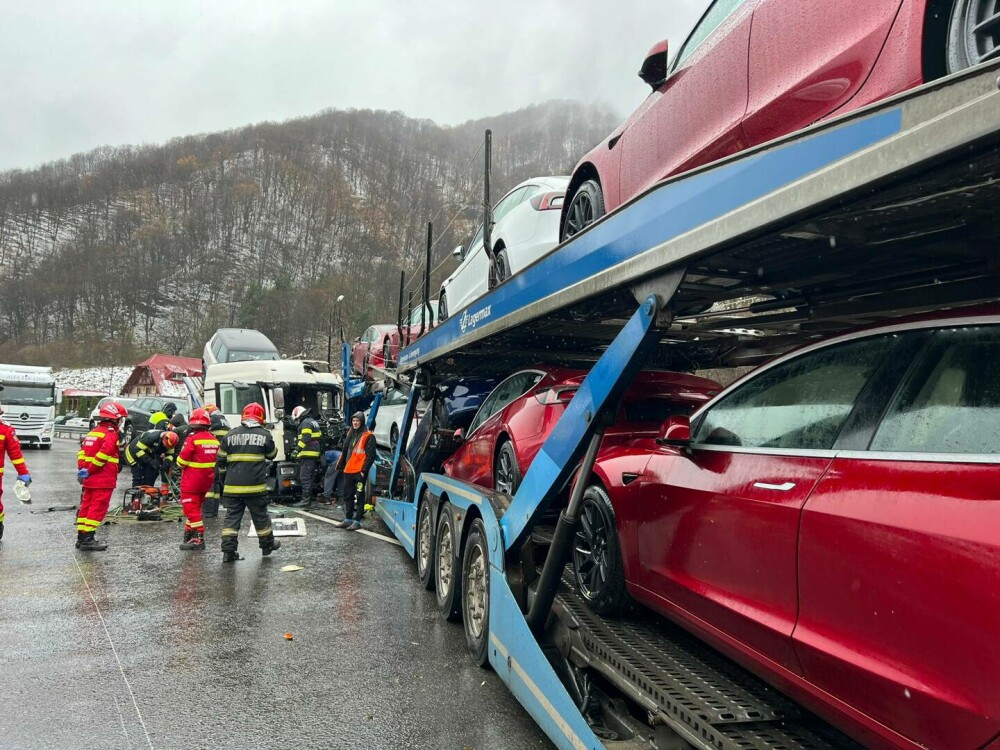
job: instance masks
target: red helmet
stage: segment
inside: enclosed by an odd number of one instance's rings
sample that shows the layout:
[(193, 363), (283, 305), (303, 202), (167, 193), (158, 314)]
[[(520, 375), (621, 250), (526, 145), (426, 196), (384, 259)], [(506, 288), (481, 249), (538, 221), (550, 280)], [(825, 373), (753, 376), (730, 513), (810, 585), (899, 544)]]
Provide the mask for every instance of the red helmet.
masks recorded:
[(179, 441), (179, 437), (177, 433), (173, 431), (167, 430), (162, 433), (161, 438), (162, 443), (168, 450), (176, 447)]
[(110, 401), (101, 406), (99, 410), (98, 415), (101, 420), (107, 420), (116, 421), (127, 416), (127, 409), (118, 402)]
[(198, 408), (191, 412), (188, 424), (192, 425), (211, 426), (211, 419), (207, 410), (203, 408)]
[(252, 420), (263, 423), (265, 419), (265, 412), (263, 406), (257, 403), (251, 403), (244, 408), (242, 412), (241, 418), (243, 421)]

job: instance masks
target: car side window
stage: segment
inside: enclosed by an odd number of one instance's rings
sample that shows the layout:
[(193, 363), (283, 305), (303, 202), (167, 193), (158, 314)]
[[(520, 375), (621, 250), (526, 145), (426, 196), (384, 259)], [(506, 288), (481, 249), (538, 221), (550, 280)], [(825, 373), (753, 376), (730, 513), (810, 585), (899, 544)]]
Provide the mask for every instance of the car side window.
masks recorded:
[(223, 346), (221, 338), (215, 341), (211, 347), (211, 351), (218, 361), (222, 361), (222, 356)]
[(1000, 361), (1000, 325), (942, 330), (937, 332), (904, 383), (874, 436), (870, 447), (873, 451), (999, 455), (1000, 451), (1000, 379), (996, 374), (996, 362)]
[(736, 10), (747, 0), (715, 0), (689, 35), (680, 50), (671, 69), (679, 69), (688, 57)]
[(493, 220), (495, 224), (500, 222), (521, 200), (522, 196), (527, 188), (521, 188), (512, 192), (503, 198), (495, 207), (493, 211)]
[(541, 374), (529, 371), (514, 374), (503, 382), (487, 397), (469, 428), (468, 433), (472, 433), (487, 420), (522, 395), (541, 379)]
[(793, 359), (775, 367), (746, 383), (706, 412), (697, 426), (693, 442), (710, 445), (809, 450), (826, 450), (832, 448), (859, 395), (890, 349), (886, 336), (875, 337), (828, 347)]

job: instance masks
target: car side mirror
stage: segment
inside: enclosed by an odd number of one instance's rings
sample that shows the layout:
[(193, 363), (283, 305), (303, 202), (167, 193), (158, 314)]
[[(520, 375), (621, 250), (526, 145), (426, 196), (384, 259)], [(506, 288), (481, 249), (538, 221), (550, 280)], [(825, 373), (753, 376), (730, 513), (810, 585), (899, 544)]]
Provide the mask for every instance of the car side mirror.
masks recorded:
[(455, 430), (453, 434), (453, 438), (455, 442), (459, 443), (464, 442), (465, 438), (465, 434), (463, 429), (460, 428)]
[(690, 445), (691, 441), (691, 428), (689, 416), (684, 415), (672, 415), (666, 420), (661, 427), (657, 441), (662, 444), (682, 447)]
[(666, 80), (668, 65), (668, 40), (663, 40), (652, 46), (646, 56), (638, 74), (641, 79), (655, 91)]
[(464, 256), (465, 250), (464, 246), (460, 245), (453, 250), (452, 255), (455, 259), (461, 260)]

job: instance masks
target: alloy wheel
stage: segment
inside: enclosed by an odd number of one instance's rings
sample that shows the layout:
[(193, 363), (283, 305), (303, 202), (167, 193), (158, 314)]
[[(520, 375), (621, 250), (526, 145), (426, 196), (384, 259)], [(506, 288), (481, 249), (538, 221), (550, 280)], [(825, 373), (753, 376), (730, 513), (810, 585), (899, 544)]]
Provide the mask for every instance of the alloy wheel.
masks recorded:
[(594, 206), (589, 194), (584, 191), (579, 191), (574, 197), (567, 215), (566, 226), (566, 237), (569, 237), (581, 231), (595, 221), (595, 215)]
[(599, 596), (606, 585), (609, 577), (608, 560), (608, 528), (603, 515), (593, 502), (585, 502), (581, 511), (579, 528), (576, 537), (576, 544), (573, 551), (575, 564), (582, 593), (589, 598), (595, 598)]
[(1000, 58), (1000, 0), (955, 0), (948, 29), (947, 50), (948, 72), (953, 73), (981, 63)]
[(513, 494), (514, 488), (514, 471), (512, 463), (512, 459), (508, 451), (501, 450), (498, 456), (498, 461), (495, 486), (497, 491), (508, 495)]

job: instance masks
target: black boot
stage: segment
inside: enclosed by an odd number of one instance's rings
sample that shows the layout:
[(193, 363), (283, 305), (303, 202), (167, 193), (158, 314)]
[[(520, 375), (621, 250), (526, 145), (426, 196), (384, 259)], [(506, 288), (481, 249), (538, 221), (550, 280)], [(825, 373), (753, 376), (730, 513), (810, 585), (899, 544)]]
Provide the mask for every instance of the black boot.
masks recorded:
[(201, 529), (186, 531), (185, 534), (185, 541), (178, 547), (182, 550), (196, 550), (200, 551), (205, 549), (205, 545), (203, 533)]
[(75, 546), (78, 549), (80, 549), (86, 535), (85, 532), (78, 531)]
[(280, 542), (277, 540), (272, 538), (271, 544), (267, 546), (262, 546), (262, 556), (267, 557), (274, 551), (280, 548)]
[(223, 551), (223, 563), (231, 563), (242, 560), (243, 558), (239, 556), (236, 551)]
[(84, 538), (79, 542), (79, 549), (82, 551), (105, 551), (108, 546), (106, 543), (99, 542), (95, 537), (95, 532), (84, 532)]
[(4, 522), (0, 520), (0, 540), (2, 540), (4, 529)]

